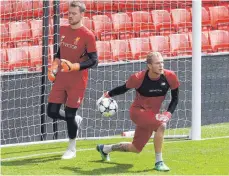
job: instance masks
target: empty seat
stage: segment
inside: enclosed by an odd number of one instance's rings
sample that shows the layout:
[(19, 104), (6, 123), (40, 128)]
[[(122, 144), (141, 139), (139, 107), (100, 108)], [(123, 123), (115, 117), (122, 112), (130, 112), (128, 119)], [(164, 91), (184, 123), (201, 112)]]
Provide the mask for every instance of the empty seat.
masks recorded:
[(28, 47), (29, 56), (31, 63), (31, 67), (33, 71), (41, 71), (42, 69), (42, 46), (40, 45), (36, 45), (38, 46), (34, 46)]
[(132, 38), (134, 37), (134, 33), (131, 19), (128, 15), (127, 13), (114, 13), (116, 14), (112, 14), (112, 19), (114, 30), (114, 31), (118, 33), (118, 39), (127, 39)]
[(128, 40), (112, 40), (110, 41), (111, 45), (111, 52), (112, 50), (113, 59), (114, 61), (123, 60), (130, 60), (132, 59), (132, 55), (130, 49), (129, 43)]
[(112, 22), (108, 16), (104, 15), (96, 15), (92, 17), (93, 20), (94, 30), (96, 37), (100, 40), (107, 40), (116, 39), (116, 35), (112, 32), (113, 28), (112, 26)]
[(43, 24), (42, 20), (38, 20), (34, 19), (35, 20), (30, 20), (29, 22), (31, 27), (32, 37), (34, 39), (36, 39), (42, 37), (42, 32)]
[(84, 26), (88, 28), (89, 30), (93, 31), (93, 29), (92, 20), (88, 18), (90, 17), (83, 17), (83, 20), (82, 21)]
[(68, 26), (69, 24), (69, 20), (66, 18), (60, 18), (60, 26)]
[(211, 23), (214, 28), (214, 29), (218, 29), (229, 30), (229, 12), (227, 7), (223, 6), (215, 6), (213, 7), (209, 7), (211, 22)]
[(100, 12), (109, 11), (117, 11), (117, 6), (118, 5), (114, 4), (113, 0), (104, 0), (100, 1), (95, 1), (94, 6), (96, 7), (94, 7), (97, 12), (100, 11)]
[(181, 56), (186, 55), (190, 55), (192, 54), (192, 50), (190, 46), (190, 43), (188, 38), (188, 34), (171, 34), (170, 37), (170, 50), (172, 54), (172, 55), (177, 56), (175, 55)]
[(174, 26), (176, 27), (176, 29), (179, 33), (182, 32), (187, 32), (192, 30), (192, 25), (191, 16), (190, 12), (186, 9), (172, 9), (171, 12), (171, 14)]
[(169, 57), (170, 55), (169, 39), (168, 36), (152, 36), (148, 39), (150, 39), (151, 50), (155, 52), (159, 52), (164, 56), (165, 56)]
[(24, 47), (26, 48), (13, 48), (7, 49), (8, 61), (10, 70), (21, 71), (26, 71), (30, 70), (31, 66), (28, 54), (28, 47)]
[[(205, 32), (202, 32), (202, 37), (201, 41), (202, 51), (203, 52), (209, 53), (212, 52), (212, 49), (210, 44), (208, 32), (207, 31), (203, 31)], [(189, 32), (189, 39), (191, 47), (192, 47), (192, 42), (193, 44), (192, 39), (192, 34), (193, 33)]]
[(10, 69), (8, 63), (8, 61), (6, 49), (2, 49), (0, 50), (1, 56), (0, 60), (1, 59), (0, 67), (1, 71), (9, 71)]
[(9, 28), (8, 24), (4, 23), (6, 24), (3, 23), (1, 25), (0, 23), (1, 29), (1, 35), (0, 33), (1, 37), (1, 39), (4, 43), (5, 42), (9, 40)]
[(139, 7), (140, 4), (135, 1), (137, 0), (121, 0), (123, 1), (118, 0), (114, 0), (114, 4), (116, 5), (118, 11), (134, 11), (140, 8)]
[(12, 2), (10, 1), (1, 1), (0, 6), (1, 4), (1, 13), (0, 11), (1, 15), (1, 19), (6, 18), (8, 18), (12, 16), (13, 9), (12, 6)]
[(151, 51), (150, 50), (149, 38), (132, 38), (128, 41), (130, 42), (130, 46), (132, 55), (132, 58), (137, 60), (142, 59), (146, 59), (147, 54)]
[(22, 17), (24, 18), (33, 17), (33, 1), (29, 0), (18, 0), (16, 1), (12, 1), (13, 15), (14, 16), (19, 19), (23, 18)]
[(108, 41), (96, 41), (96, 43), (98, 58), (99, 62), (111, 62), (113, 60), (112, 57), (110, 42)]
[(175, 33), (175, 28), (173, 24), (172, 23), (171, 16), (170, 18), (170, 13), (166, 10), (153, 10), (151, 11), (153, 23), (155, 27), (158, 34), (163, 35), (168, 35), (172, 33)]
[(212, 30), (214, 31), (209, 31), (210, 42), (213, 50), (213, 52), (224, 51), (229, 51), (229, 33), (228, 31), (220, 30)]
[(132, 12), (133, 27), (134, 31), (138, 33), (139, 35), (137, 36), (143, 37), (147, 37), (151, 35), (155, 35), (155, 26), (153, 25), (152, 18), (150, 13), (145, 11), (134, 11), (136, 12)]
[[(207, 31), (211, 29), (212, 28), (211, 25), (210, 17), (209, 12), (205, 9), (207, 8), (202, 7), (202, 29), (203, 31)], [(192, 17), (192, 8), (190, 9), (191, 15)]]
[(9, 32), (11, 40), (31, 40), (31, 32), (30, 25), (26, 22), (10, 22), (9, 25)]

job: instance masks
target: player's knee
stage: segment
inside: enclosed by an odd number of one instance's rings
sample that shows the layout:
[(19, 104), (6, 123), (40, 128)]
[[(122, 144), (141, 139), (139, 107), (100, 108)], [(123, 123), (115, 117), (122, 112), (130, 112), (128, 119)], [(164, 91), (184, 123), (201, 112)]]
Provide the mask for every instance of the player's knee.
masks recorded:
[(135, 146), (132, 142), (132, 145), (130, 147), (130, 151), (136, 153), (141, 153), (141, 152), (143, 149), (143, 147), (135, 147)]
[(59, 114), (59, 109), (55, 108), (52, 108), (50, 104), (48, 104), (47, 110), (47, 114), (50, 118), (54, 119), (59, 115), (58, 112)]

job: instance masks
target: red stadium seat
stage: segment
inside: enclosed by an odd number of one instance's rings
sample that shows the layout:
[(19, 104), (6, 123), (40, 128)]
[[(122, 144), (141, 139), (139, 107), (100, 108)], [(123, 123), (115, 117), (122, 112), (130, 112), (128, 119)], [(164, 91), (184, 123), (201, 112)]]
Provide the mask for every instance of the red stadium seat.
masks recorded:
[(131, 19), (128, 15), (127, 13), (114, 13), (116, 14), (112, 14), (112, 19), (114, 30), (114, 31), (118, 33), (118, 39), (127, 39), (132, 38), (134, 37), (134, 33)]
[(60, 26), (68, 26), (69, 24), (69, 20), (66, 18), (60, 18)]
[[(202, 7), (202, 29), (203, 31), (207, 31), (211, 29), (212, 29), (210, 18), (209, 12), (205, 9), (207, 8)], [(192, 8), (190, 9), (191, 15), (192, 17)]]
[(37, 39), (41, 37), (42, 37), (42, 30), (43, 24), (42, 20), (37, 20), (33, 19), (35, 20), (30, 20), (29, 22), (31, 27), (32, 37), (32, 38), (36, 40)]
[(137, 60), (141, 59), (145, 59), (147, 55), (150, 51), (150, 49), (149, 38), (132, 38), (129, 40), (130, 44), (131, 51), (132, 55), (132, 58)]
[(104, 0), (100, 1), (95, 1), (95, 9), (98, 13), (99, 10), (99, 12), (110, 11), (117, 11), (117, 7), (115, 3), (114, 4), (113, 0)]
[(131, 53), (129, 44), (128, 40), (112, 40), (110, 41), (111, 45), (111, 49), (113, 57), (113, 58), (115, 61), (122, 60), (130, 60), (132, 59), (132, 55)]
[(13, 48), (7, 49), (7, 52), (9, 64), (10, 70), (19, 71), (27, 71), (31, 69), (31, 66), (28, 54), (28, 47), (24, 47), (26, 48)]
[(1, 1), (0, 6), (1, 4), (1, 12), (0, 10), (1, 14), (1, 19), (6, 18), (10, 18), (12, 15), (13, 10), (12, 6), (12, 2), (10, 1)]
[(83, 17), (83, 20), (82, 21), (84, 26), (88, 28), (89, 30), (93, 31), (93, 29), (92, 20), (87, 17)]
[(155, 26), (154, 26), (152, 21), (151, 14), (149, 12), (143, 11), (135, 11), (137, 12), (132, 12), (133, 27), (134, 31), (138, 33), (139, 34), (138, 37), (147, 37), (151, 35), (155, 35), (156, 29), (155, 31)]
[(188, 34), (171, 34), (170, 37), (170, 50), (172, 55), (177, 56), (175, 55), (181, 56), (186, 55), (190, 55), (192, 54), (192, 50), (190, 46), (190, 44), (188, 38)]
[(159, 52), (165, 57), (169, 57), (170, 55), (169, 39), (168, 36), (152, 36), (148, 39), (150, 39), (151, 50), (155, 52)]
[[(210, 44), (208, 32), (207, 31), (203, 31), (205, 32), (202, 32), (202, 41), (201, 39), (202, 45), (201, 43), (202, 47), (202, 52), (211, 53), (212, 52), (212, 48)], [(189, 39), (191, 47), (192, 47), (192, 42), (193, 44), (192, 39), (192, 32), (189, 32)]]
[(220, 30), (212, 30), (214, 31), (209, 31), (210, 42), (213, 50), (213, 52), (225, 51), (229, 51), (229, 33), (228, 31)]
[(120, 0), (122, 1), (118, 0), (114, 0), (114, 4), (116, 5), (118, 11), (126, 11), (124, 12), (129, 11), (134, 11), (138, 9), (139, 9), (139, 5), (141, 4), (138, 4), (136, 0), (135, 1), (133, 0)]
[(4, 42), (8, 41), (9, 39), (9, 28), (8, 24), (4, 23), (6, 24), (2, 23), (4, 24), (0, 24), (1, 28), (1, 35), (0, 33), (1, 37), (1, 41)]
[(36, 45), (38, 46), (34, 46), (28, 47), (30, 62), (31, 60), (31, 66), (33, 71), (41, 71), (42, 69), (42, 46), (40, 45)]
[(155, 10), (151, 11), (153, 22), (153, 23), (156, 28), (157, 33), (161, 35), (168, 35), (172, 33), (175, 33), (175, 29), (174, 25), (173, 25), (171, 20), (170, 13), (166, 10)]
[(100, 40), (107, 40), (116, 39), (116, 35), (112, 32), (113, 28), (112, 27), (112, 23), (109, 17), (105, 15), (96, 15), (92, 17), (94, 26), (94, 30), (96, 37)]
[(176, 27), (176, 29), (179, 33), (183, 32), (187, 32), (192, 30), (192, 25), (191, 16), (190, 12), (186, 9), (172, 9), (171, 12), (171, 14), (174, 26)]
[(0, 67), (1, 71), (9, 71), (10, 69), (8, 63), (8, 59), (6, 49), (1, 49), (0, 51), (1, 55), (0, 59), (1, 59)]
[(43, 1), (33, 1), (33, 13), (34, 17), (38, 17), (43, 15)]
[(110, 41), (96, 41), (96, 43), (98, 58), (99, 62), (109, 62), (113, 61), (112, 56), (111, 48), (110, 43)]
[(17, 1), (13, 0), (13, 1), (11, 0), (12, 4), (13, 12), (13, 16), (14, 16), (18, 19), (24, 18), (33, 17), (33, 1), (31, 0), (15, 0)]
[(229, 31), (229, 11), (227, 7), (223, 6), (216, 6), (214, 7), (209, 7), (211, 22), (212, 25), (214, 29), (218, 29), (227, 30)]
[(11, 40), (31, 40), (32, 34), (31, 36), (31, 32), (30, 25), (26, 22), (10, 22), (9, 25), (9, 32)]

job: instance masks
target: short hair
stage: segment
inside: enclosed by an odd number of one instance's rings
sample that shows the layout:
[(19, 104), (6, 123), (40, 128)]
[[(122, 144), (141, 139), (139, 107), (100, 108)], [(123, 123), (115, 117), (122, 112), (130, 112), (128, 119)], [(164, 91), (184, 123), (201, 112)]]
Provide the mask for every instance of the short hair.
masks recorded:
[(73, 1), (70, 3), (70, 7), (79, 7), (81, 13), (86, 11), (86, 7), (84, 3), (80, 1)]
[(148, 53), (146, 60), (147, 64), (152, 64), (153, 58), (158, 57), (162, 57), (161, 53), (159, 52), (152, 52)]

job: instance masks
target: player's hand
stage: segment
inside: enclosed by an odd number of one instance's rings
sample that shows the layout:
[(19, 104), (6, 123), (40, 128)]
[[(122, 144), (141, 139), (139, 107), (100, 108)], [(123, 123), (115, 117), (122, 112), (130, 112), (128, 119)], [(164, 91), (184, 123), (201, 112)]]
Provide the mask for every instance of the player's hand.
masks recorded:
[(71, 63), (70, 61), (63, 59), (61, 59), (61, 68), (62, 66), (61, 72), (65, 72), (78, 71), (80, 70), (80, 66), (79, 63)]
[(106, 98), (110, 98), (109, 94), (107, 93), (109, 92), (104, 92), (102, 96), (97, 100), (96, 105), (98, 106), (103, 99)]
[(48, 78), (50, 82), (54, 82), (56, 77), (56, 75), (58, 71), (59, 64), (59, 60), (54, 60), (52, 63), (51, 69), (48, 69)]
[(165, 122), (165, 123), (169, 121), (172, 116), (172, 114), (171, 113), (167, 111), (168, 112), (164, 112), (160, 114), (156, 114), (156, 120), (160, 121)]

